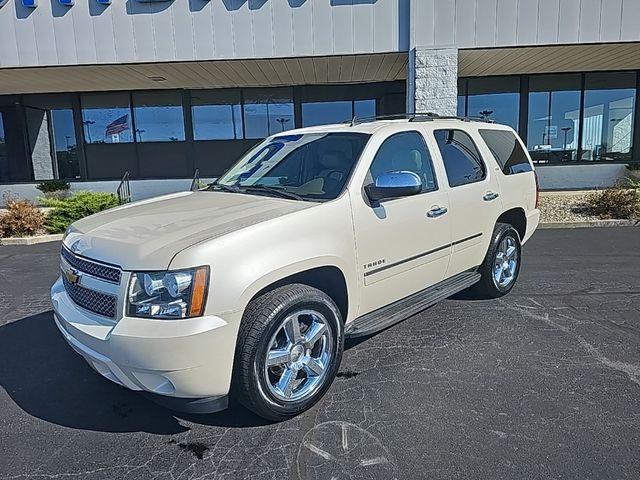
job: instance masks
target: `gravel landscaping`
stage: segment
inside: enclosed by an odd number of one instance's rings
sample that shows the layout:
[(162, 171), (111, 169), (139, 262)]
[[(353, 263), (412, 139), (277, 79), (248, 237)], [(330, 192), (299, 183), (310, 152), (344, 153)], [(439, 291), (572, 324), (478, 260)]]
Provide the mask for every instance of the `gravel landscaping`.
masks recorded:
[(586, 212), (586, 208), (587, 199), (593, 192), (578, 191), (580, 192), (547, 192), (541, 193), (539, 207), (541, 211), (541, 222), (547, 223), (566, 222), (573, 222), (594, 221), (599, 220), (599, 218)]

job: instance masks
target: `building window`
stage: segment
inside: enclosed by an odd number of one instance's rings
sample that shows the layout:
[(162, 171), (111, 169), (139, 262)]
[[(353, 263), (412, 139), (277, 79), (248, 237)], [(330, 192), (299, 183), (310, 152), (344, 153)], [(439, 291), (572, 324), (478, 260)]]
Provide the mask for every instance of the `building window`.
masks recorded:
[(577, 160), (581, 89), (581, 75), (544, 75), (531, 77), (529, 83), (529, 100), (527, 145), (534, 162), (555, 163)]
[(355, 117), (360, 119), (365, 118), (373, 118), (377, 115), (376, 100), (374, 99), (364, 99), (360, 100), (355, 100), (353, 109)]
[(339, 123), (353, 118), (353, 101), (342, 100), (344, 101), (325, 101), (302, 103), (302, 127), (336, 123)]
[(150, 92), (136, 93), (132, 95), (135, 119), (135, 137), (137, 142), (154, 142), (185, 141), (184, 121), (181, 92), (173, 91), (160, 91), (158, 92)]
[[(519, 120), (520, 82), (518, 77), (492, 77), (490, 78), (476, 78), (468, 79), (468, 87), (467, 108), (464, 116), (487, 118), (502, 124), (508, 125), (518, 132)], [(460, 110), (462, 101), (458, 100), (458, 109)]]
[(103, 94), (83, 95), (81, 99), (82, 107), (83, 129), (86, 142), (90, 144), (113, 143), (128, 143), (133, 141), (131, 129), (131, 113), (128, 93), (110, 93)]
[(73, 111), (69, 108), (64, 108), (60, 109), (51, 109), (52, 129), (56, 159), (58, 178), (63, 179), (77, 179), (81, 177), (73, 116)]
[(581, 161), (619, 161), (626, 162), (632, 160), (632, 149), (634, 126), (634, 117), (636, 77), (636, 73), (586, 73), (584, 99), (582, 131), (582, 146)]
[(268, 89), (250, 89), (245, 91), (243, 110), (245, 125), (245, 137), (251, 139), (263, 138), (276, 133), (295, 128), (293, 100), (292, 99), (292, 90), (289, 88), (272, 88)]
[(191, 91), (191, 103), (193, 123), (194, 140), (212, 140), (243, 139), (242, 115), (240, 103), (240, 90), (213, 90), (211, 91)]

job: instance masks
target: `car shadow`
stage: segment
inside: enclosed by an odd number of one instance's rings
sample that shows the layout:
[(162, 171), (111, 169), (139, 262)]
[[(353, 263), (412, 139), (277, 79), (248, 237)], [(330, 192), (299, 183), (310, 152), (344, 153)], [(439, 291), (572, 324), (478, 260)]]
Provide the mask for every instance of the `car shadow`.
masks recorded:
[(132, 432), (141, 431), (158, 434), (171, 435), (190, 430), (181, 420), (203, 425), (240, 428), (264, 425), (268, 422), (234, 403), (225, 411), (208, 415), (190, 415), (171, 411), (153, 403), (138, 392), (133, 392), (106, 379), (89, 367), (83, 359), (67, 345), (54, 323), (52, 312), (48, 311), (11, 322), (0, 327), (0, 384), (15, 403), (28, 414), (54, 424), (78, 429), (107, 432)]

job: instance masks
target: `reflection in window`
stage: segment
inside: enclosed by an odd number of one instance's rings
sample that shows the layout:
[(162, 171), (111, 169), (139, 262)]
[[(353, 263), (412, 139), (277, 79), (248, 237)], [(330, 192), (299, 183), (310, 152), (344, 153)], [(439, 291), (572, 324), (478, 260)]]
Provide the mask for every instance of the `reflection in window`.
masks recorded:
[(470, 136), (466, 133), (460, 130), (449, 129), (451, 130), (435, 130), (434, 133), (445, 167), (450, 188), (480, 181), (486, 177), (486, 169), (479, 152)]
[(373, 118), (377, 115), (376, 106), (376, 99), (364, 99), (362, 100), (354, 100), (354, 116), (361, 119), (366, 118)]
[(577, 160), (579, 122), (580, 112), (580, 99), (581, 79), (580, 75), (544, 75), (530, 78), (530, 84), (527, 143), (532, 158), (535, 162), (554, 163)]
[(584, 114), (582, 138), (582, 151), (581, 160), (592, 161), (630, 161), (632, 156), (633, 129), (634, 125), (635, 87), (636, 78), (634, 73), (595, 73), (586, 75), (584, 102), (583, 110)]
[(136, 141), (145, 142), (185, 141), (185, 134), (181, 92), (146, 92), (133, 94), (133, 101), (136, 129), (135, 133)]
[(253, 139), (258, 138), (263, 138), (276, 133), (295, 128), (294, 116), (294, 112), (291, 89), (285, 88), (260, 89), (246, 90), (243, 109), (245, 125), (245, 137)]
[(302, 127), (337, 123), (343, 122), (353, 118), (353, 101), (334, 101), (310, 102), (302, 104)]
[(480, 117), (494, 120), (499, 123), (511, 126), (514, 130), (518, 131), (519, 115), (519, 91), (520, 89), (518, 77), (494, 77), (490, 78), (474, 78), (468, 80), (468, 108), (466, 115), (473, 117)]
[(69, 108), (51, 110), (52, 126), (57, 167), (58, 171), (58, 178), (65, 179), (75, 179), (80, 178), (80, 173), (77, 150), (77, 145), (73, 117), (73, 111)]
[(231, 91), (221, 90), (219, 91), (192, 91), (191, 98), (194, 140), (200, 140), (243, 139), (243, 133), (239, 91)]
[(132, 142), (129, 95), (125, 93), (107, 93), (109, 94), (82, 95), (82, 112), (85, 141), (90, 144), (105, 143), (121, 143)]

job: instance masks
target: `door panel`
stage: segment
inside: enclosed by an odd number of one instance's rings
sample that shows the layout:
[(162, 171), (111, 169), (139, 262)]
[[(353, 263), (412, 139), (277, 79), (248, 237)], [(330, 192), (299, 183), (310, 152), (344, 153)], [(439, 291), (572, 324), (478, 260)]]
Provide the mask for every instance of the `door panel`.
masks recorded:
[(389, 136), (381, 145), (372, 162), (365, 184), (373, 183), (378, 176), (391, 171), (410, 171), (419, 176), (422, 183), (422, 193), (412, 196), (382, 201), (376, 204), (369, 202), (362, 190), (352, 190), (352, 205), (358, 265), (363, 290), (358, 314), (362, 315), (419, 291), (444, 279), (451, 252), (449, 201), (447, 191), (439, 188), (431, 156), (422, 134), (417, 131), (406, 131)]
[(499, 186), (494, 171), (490, 170), (479, 152), (471, 132), (454, 129), (434, 130), (434, 136), (438, 147), (438, 151), (445, 169), (449, 186), (449, 199), (451, 207), (451, 236), (452, 248), (451, 259), (446, 275), (448, 277), (480, 265), (484, 259), (495, 223), (502, 210)]

